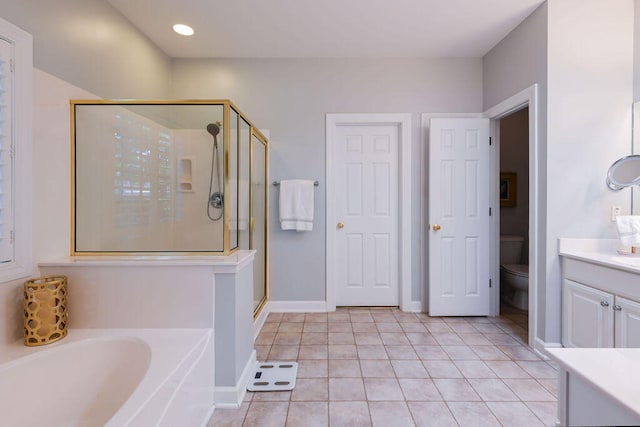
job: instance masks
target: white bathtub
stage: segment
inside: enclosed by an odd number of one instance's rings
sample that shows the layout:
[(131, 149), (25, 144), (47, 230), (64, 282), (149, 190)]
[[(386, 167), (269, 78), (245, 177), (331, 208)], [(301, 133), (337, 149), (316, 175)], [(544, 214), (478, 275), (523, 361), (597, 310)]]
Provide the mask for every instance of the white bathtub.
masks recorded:
[(214, 384), (212, 331), (203, 329), (146, 329), (142, 330), (124, 329), (70, 330), (67, 338), (47, 346), (30, 348), (17, 344), (2, 355), (0, 370), (0, 425), (21, 427), (88, 426), (204, 426), (213, 411)]

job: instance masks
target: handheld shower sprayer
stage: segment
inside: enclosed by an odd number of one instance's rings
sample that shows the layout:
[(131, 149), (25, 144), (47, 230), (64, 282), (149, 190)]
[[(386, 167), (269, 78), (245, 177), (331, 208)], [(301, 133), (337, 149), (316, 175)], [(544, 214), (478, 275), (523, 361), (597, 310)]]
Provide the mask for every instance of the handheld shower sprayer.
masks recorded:
[[(206, 126), (206, 130), (212, 135), (214, 142), (212, 153), (211, 170), (209, 184), (209, 192), (207, 200), (207, 215), (210, 220), (215, 221), (222, 219), (224, 202), (224, 196), (221, 187), (221, 180), (220, 163), (218, 149), (217, 135), (219, 134), (221, 125), (220, 121), (215, 123), (210, 123)], [(212, 216), (211, 209), (219, 209), (219, 214), (215, 216)], [(213, 192), (214, 182), (215, 180), (217, 191)]]

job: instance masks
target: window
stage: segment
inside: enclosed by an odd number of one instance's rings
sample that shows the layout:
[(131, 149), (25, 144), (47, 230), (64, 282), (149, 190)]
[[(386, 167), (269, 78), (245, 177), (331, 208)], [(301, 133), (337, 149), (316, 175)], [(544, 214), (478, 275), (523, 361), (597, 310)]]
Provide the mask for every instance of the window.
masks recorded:
[(32, 36), (0, 18), (0, 283), (25, 277), (32, 275), (31, 234), (31, 155), (32, 55)]

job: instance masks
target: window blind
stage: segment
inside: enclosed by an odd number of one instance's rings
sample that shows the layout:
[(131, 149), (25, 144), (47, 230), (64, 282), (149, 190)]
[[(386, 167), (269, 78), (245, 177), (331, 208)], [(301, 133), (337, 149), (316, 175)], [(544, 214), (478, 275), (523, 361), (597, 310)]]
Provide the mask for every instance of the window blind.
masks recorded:
[(10, 262), (14, 260), (13, 202), (13, 82), (12, 59), (12, 44), (0, 38), (0, 263)]

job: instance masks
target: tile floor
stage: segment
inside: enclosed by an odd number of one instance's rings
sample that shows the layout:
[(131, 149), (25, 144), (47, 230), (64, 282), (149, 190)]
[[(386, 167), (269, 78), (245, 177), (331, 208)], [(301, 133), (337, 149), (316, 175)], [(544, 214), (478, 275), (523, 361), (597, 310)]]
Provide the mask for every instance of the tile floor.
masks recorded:
[(340, 308), (334, 313), (270, 313), (255, 343), (259, 361), (295, 360), (300, 364), (294, 391), (248, 393), (240, 409), (216, 409), (208, 426), (275, 426), (385, 426), (509, 426), (555, 426), (557, 403), (557, 370), (552, 364), (541, 359), (526, 346), (526, 315), (505, 308), (501, 317), (432, 318), (425, 314), (412, 314), (385, 308)]

